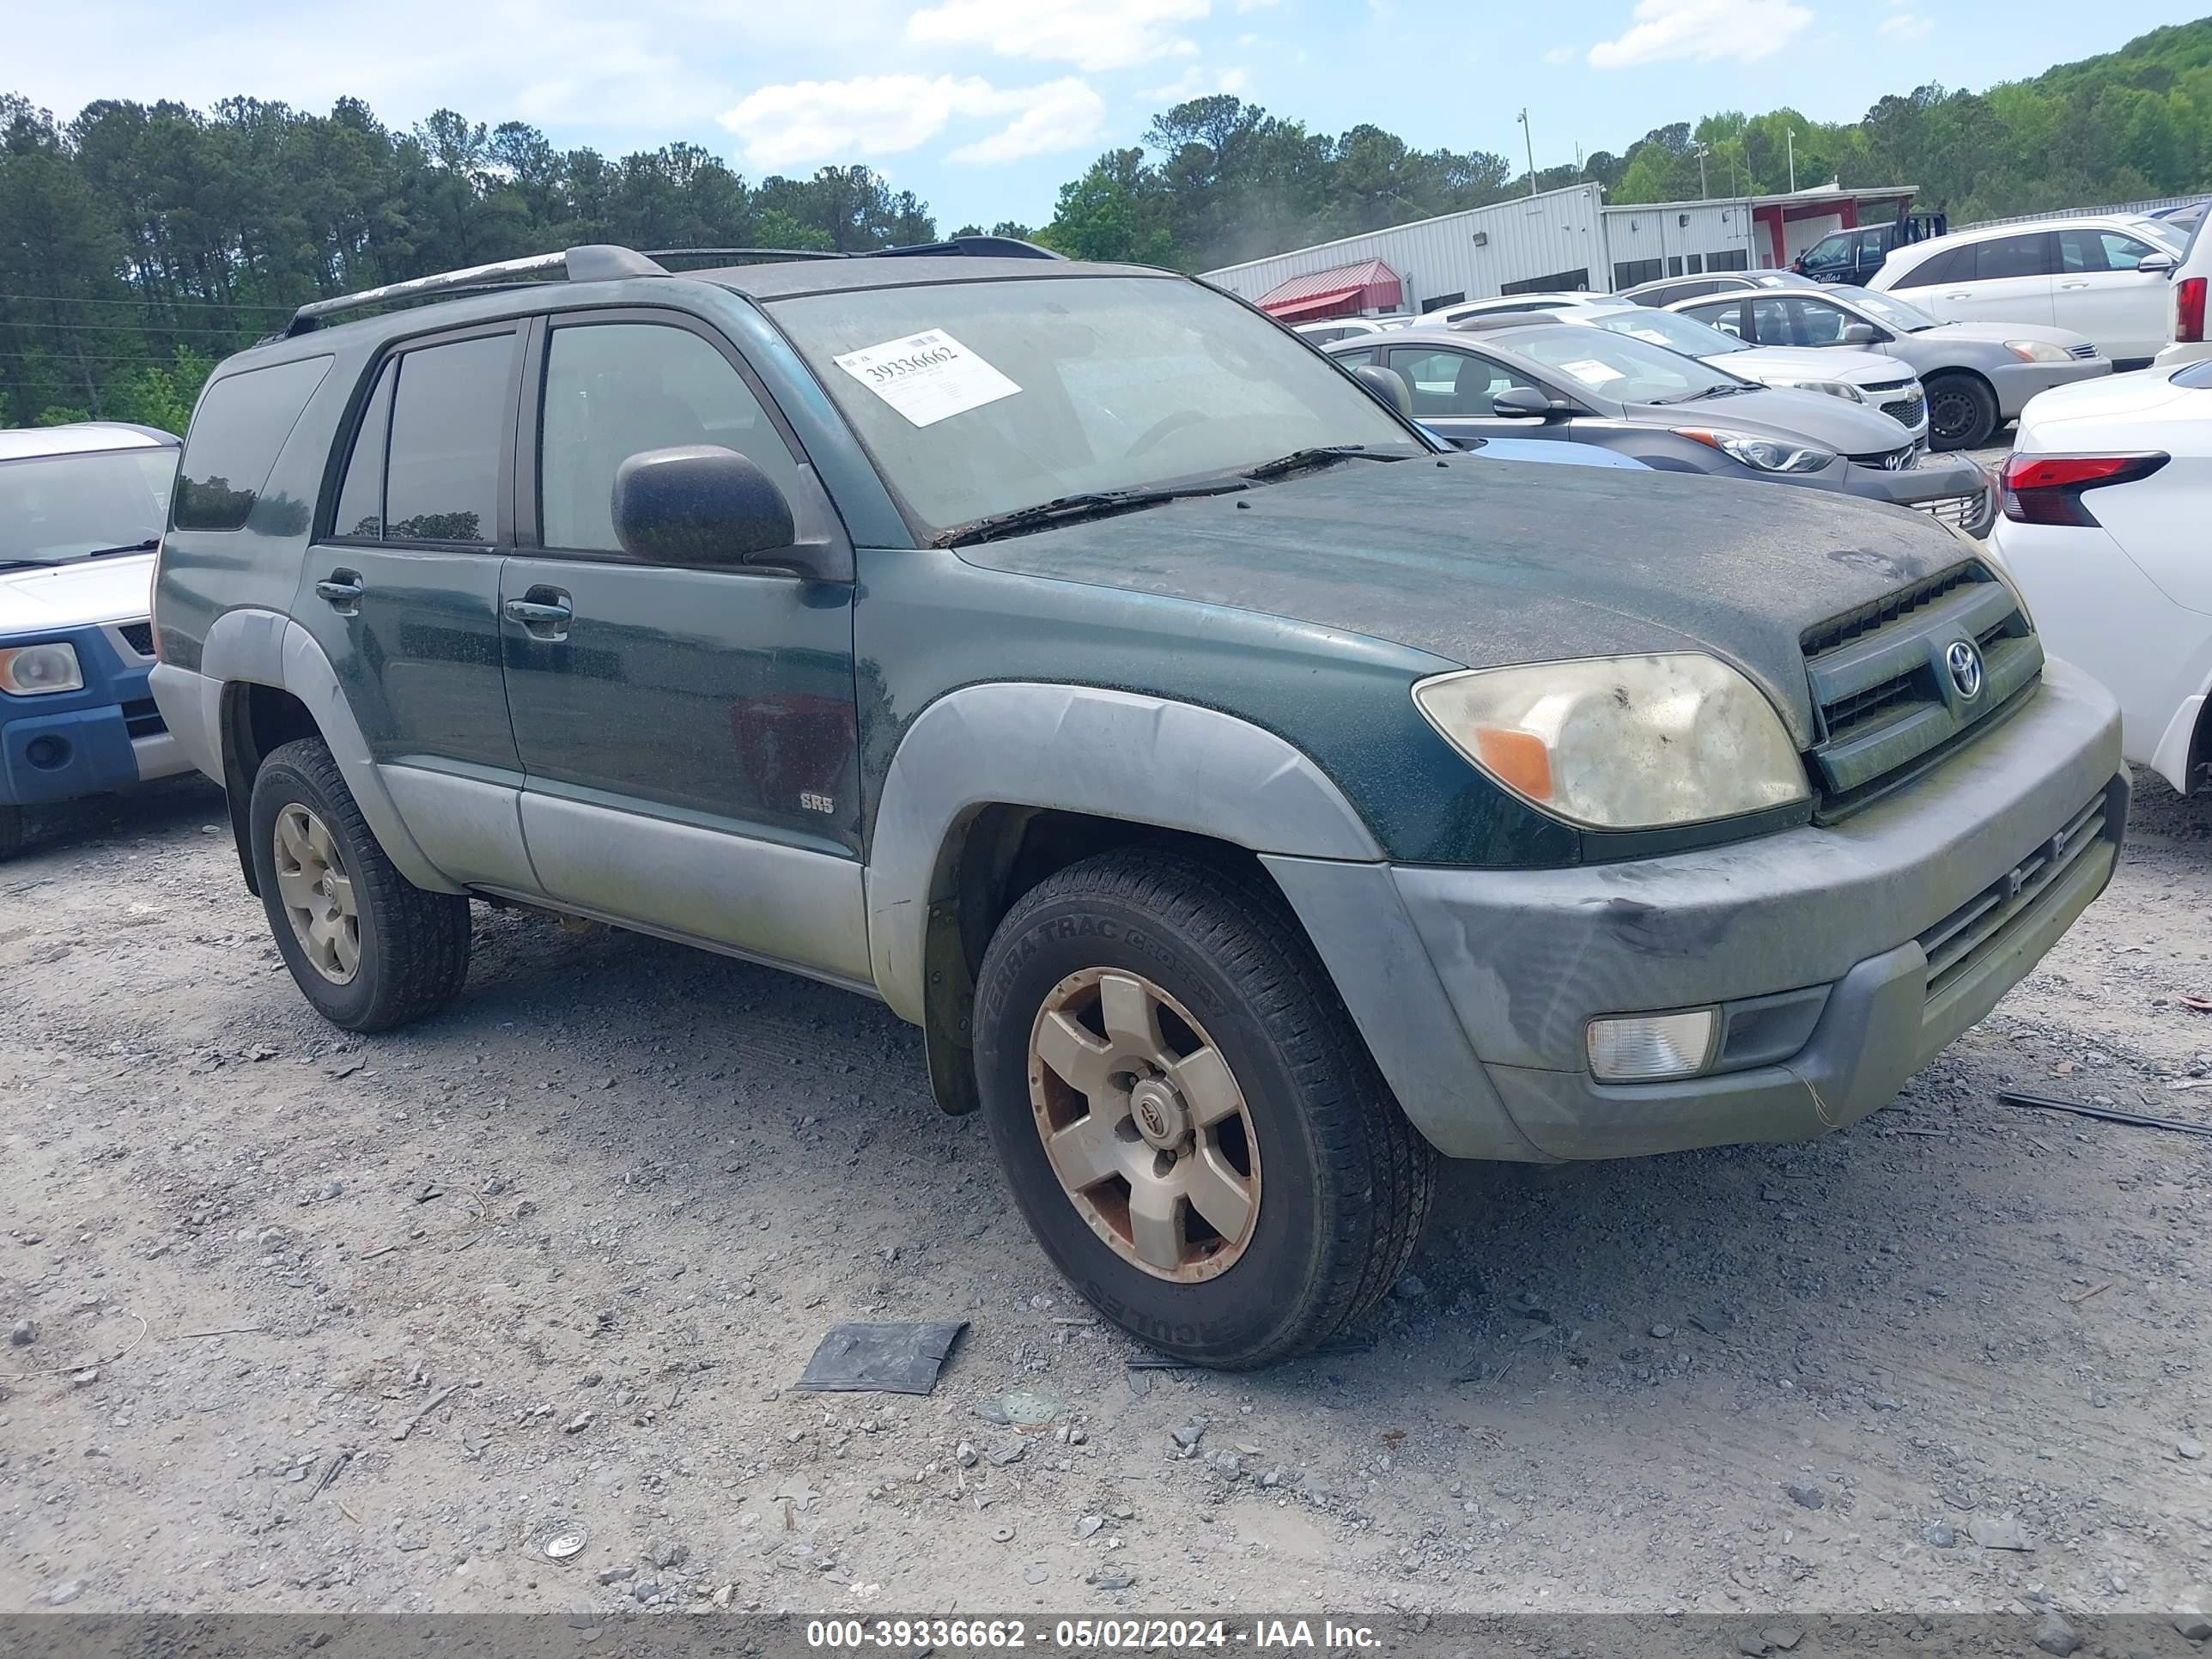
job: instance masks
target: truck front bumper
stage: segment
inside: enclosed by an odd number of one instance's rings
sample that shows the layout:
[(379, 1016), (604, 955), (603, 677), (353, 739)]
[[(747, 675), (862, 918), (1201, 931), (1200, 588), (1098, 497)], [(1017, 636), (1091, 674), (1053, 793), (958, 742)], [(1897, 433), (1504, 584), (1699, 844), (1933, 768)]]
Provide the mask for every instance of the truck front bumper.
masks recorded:
[[(1910, 787), (1844, 820), (1673, 856), (1565, 869), (1515, 871), (1264, 860), (1294, 905), (1407, 1115), (1446, 1155), (1541, 1160), (1635, 1156), (1728, 1143), (1805, 1139), (1863, 1119), (2022, 978), (2111, 879), (2124, 830), (2129, 790), (2112, 700), (2087, 676), (2053, 660), (2025, 708)], [(1723, 1032), (1705, 1073), (1676, 1081), (1601, 1084), (1585, 1061), (1586, 1027), (1597, 1017), (1717, 1008)]]

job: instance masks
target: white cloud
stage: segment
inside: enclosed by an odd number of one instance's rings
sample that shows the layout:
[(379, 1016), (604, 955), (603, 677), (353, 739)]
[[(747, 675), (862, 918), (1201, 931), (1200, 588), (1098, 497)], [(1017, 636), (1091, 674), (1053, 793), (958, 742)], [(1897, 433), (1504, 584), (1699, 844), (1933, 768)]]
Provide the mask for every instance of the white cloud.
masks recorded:
[(1177, 32), (1181, 25), (1205, 18), (1212, 0), (944, 0), (943, 3), (917, 10), (908, 20), (907, 34), (912, 40), (940, 45), (985, 46), (1003, 56), (1068, 62), (1089, 72), (1127, 68), (1169, 56), (1194, 54), (1196, 45)]
[(1248, 87), (1249, 79), (1248, 72), (1241, 67), (1232, 67), (1222, 72), (1218, 78), (1217, 84), (1219, 92), (1233, 94), (1241, 94)]
[(1235, 9), (1239, 14), (1271, 7), (1278, 3), (1279, 0), (1235, 0)]
[(1901, 41), (1918, 40), (1930, 33), (1935, 27), (1932, 20), (1915, 13), (1901, 11), (1886, 19), (1879, 25), (1878, 33)]
[(988, 164), (1092, 143), (1103, 127), (1103, 102), (1086, 82), (1072, 77), (1024, 88), (999, 88), (981, 79), (890, 75), (827, 82), (808, 81), (759, 88), (722, 115), (720, 123), (739, 139), (750, 164), (765, 170), (855, 155), (870, 157), (908, 152), (933, 139), (953, 121), (1012, 116), (1002, 131), (953, 151), (951, 160)]
[(1235, 94), (1241, 94), (1249, 83), (1249, 71), (1241, 67), (1233, 67), (1209, 78), (1197, 64), (1190, 64), (1175, 81), (1143, 91), (1139, 95), (1151, 103), (1164, 105), (1178, 104), (1217, 92)]
[(1638, 0), (1633, 25), (1617, 40), (1599, 42), (1588, 52), (1588, 62), (1597, 68), (1616, 68), (1680, 59), (1707, 62), (1732, 58), (1748, 64), (1775, 52), (1813, 21), (1812, 11), (1789, 0)]
[(1548, 64), (1562, 64), (1571, 63), (1581, 55), (1580, 49), (1572, 46), (1561, 46), (1547, 50), (1543, 55), (1543, 62)]

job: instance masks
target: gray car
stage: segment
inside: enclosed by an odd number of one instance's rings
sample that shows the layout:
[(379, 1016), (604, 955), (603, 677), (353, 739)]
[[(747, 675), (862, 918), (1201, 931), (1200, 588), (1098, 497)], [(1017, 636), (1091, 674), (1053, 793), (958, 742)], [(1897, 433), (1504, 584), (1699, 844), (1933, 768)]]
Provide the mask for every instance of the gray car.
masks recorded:
[(2031, 324), (1942, 322), (1893, 295), (1857, 288), (1824, 287), (1814, 291), (1776, 290), (1680, 301), (1667, 307), (1755, 344), (1817, 348), (1850, 347), (1893, 356), (1917, 371), (1927, 392), (1931, 447), (1940, 450), (1978, 447), (2018, 416), (2029, 398), (2051, 387), (2111, 374), (2113, 364), (2086, 337), (2065, 329)]
[(1701, 274), (1656, 279), (1621, 290), (1613, 297), (1650, 307), (1665, 307), (1680, 301), (1720, 294), (1735, 294), (1781, 288), (1819, 288), (1816, 281), (1790, 270), (1763, 269), (1735, 271), (1708, 271)]
[(1379, 364), (1404, 385), (1413, 417), (1455, 444), (1474, 438), (1507, 435), (1597, 445), (1629, 455), (1654, 468), (1828, 489), (1918, 509), (1976, 536), (1988, 529), (1996, 505), (1990, 476), (1966, 458), (1928, 459), (1887, 415), (1815, 392), (1766, 387), (1652, 343), (1601, 329), (1500, 315), (1447, 328), (1419, 327), (1332, 347), (1328, 354), (1352, 367)]

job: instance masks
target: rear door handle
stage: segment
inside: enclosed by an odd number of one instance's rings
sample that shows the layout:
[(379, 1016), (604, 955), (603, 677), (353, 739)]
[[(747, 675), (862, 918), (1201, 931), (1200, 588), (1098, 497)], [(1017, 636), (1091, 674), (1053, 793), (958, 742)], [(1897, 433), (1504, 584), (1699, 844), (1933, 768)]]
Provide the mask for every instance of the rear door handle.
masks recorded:
[(547, 585), (534, 585), (520, 598), (505, 601), (502, 608), (506, 617), (521, 625), (532, 639), (554, 641), (565, 640), (573, 615), (570, 596), (566, 592)]
[(342, 568), (335, 570), (325, 579), (318, 581), (315, 585), (316, 594), (342, 612), (349, 614), (356, 610), (365, 591), (359, 573)]

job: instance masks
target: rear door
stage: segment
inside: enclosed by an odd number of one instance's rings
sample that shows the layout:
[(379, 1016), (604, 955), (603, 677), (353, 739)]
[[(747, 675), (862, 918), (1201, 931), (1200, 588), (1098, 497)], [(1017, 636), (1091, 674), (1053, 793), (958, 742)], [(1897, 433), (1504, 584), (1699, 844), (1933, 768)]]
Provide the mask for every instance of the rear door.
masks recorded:
[(333, 506), (321, 537), (309, 550), (294, 612), (325, 652), (404, 819), (434, 864), (457, 880), (527, 885), (513, 804), (521, 780), (500, 659), (498, 609), (501, 563), (514, 537), (510, 499), (522, 324), (510, 321), (408, 341), (383, 357), (352, 420)]
[(1887, 286), (1942, 320), (2050, 325), (2053, 322), (2053, 275), (2057, 260), (2057, 235), (2047, 230), (1988, 238), (1936, 254)]
[(2108, 356), (2124, 362), (2152, 357), (2166, 342), (2168, 321), (2168, 274), (2142, 272), (2137, 268), (2142, 259), (2164, 251), (2116, 228), (2092, 225), (2060, 229), (2057, 234), (2059, 254), (2054, 293), (2054, 319), (2057, 325), (2087, 336)]
[(635, 453), (705, 443), (738, 451), (763, 469), (790, 500), (802, 537), (842, 532), (794, 441), (738, 353), (710, 327), (670, 311), (567, 313), (540, 321), (530, 348), (517, 503), (523, 544), (507, 563), (501, 596), (507, 694), (526, 783), (521, 809), (534, 867), (548, 894), (576, 908), (848, 980), (866, 980), (851, 587), (757, 567), (678, 568), (638, 560), (623, 551), (612, 526), (611, 495), (617, 467)]

